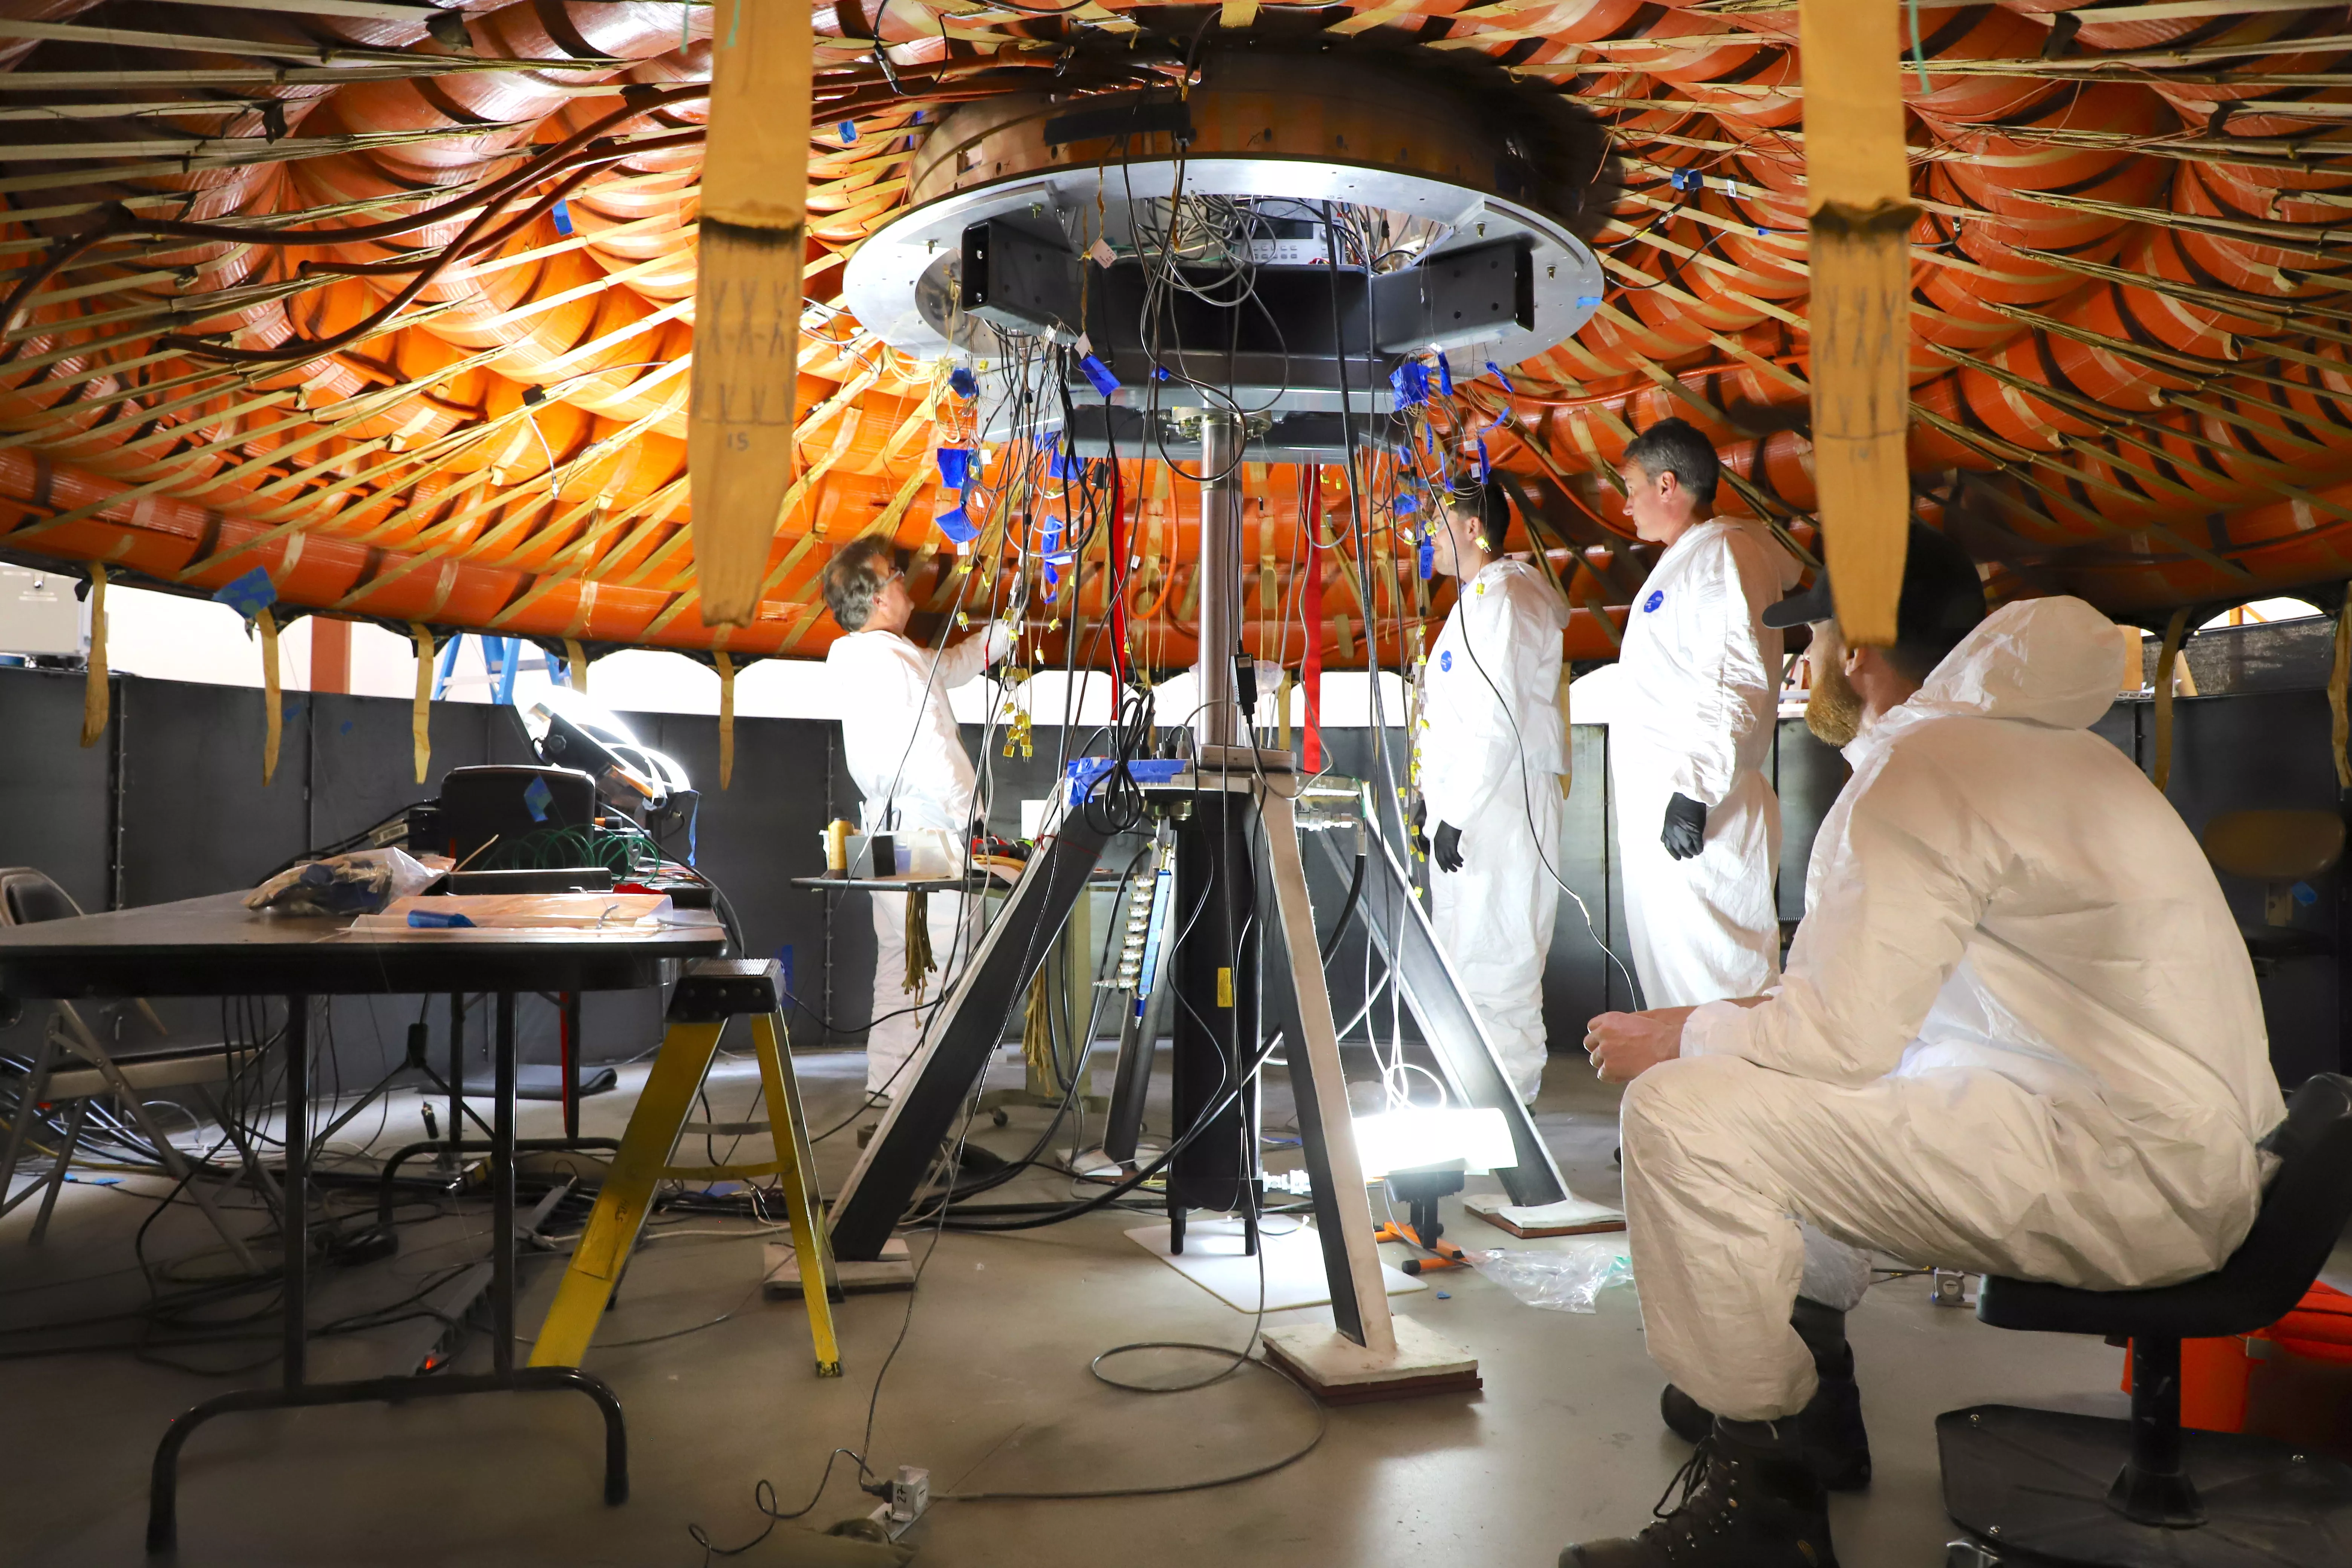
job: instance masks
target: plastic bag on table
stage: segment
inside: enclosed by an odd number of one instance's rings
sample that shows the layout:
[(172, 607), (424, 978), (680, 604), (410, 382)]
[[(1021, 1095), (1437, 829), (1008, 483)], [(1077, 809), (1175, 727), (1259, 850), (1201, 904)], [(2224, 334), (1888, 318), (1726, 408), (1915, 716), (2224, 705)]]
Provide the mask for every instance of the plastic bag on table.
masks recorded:
[(1504, 1286), (1521, 1302), (1538, 1308), (1582, 1313), (1594, 1313), (1599, 1292), (1612, 1285), (1633, 1281), (1630, 1259), (1615, 1243), (1601, 1243), (1557, 1250), (1498, 1249), (1469, 1255), (1478, 1272)]
[(369, 913), (383, 910), (392, 900), (415, 894), (436, 879), (436, 873), (396, 847), (349, 853), (306, 863), (275, 876), (246, 896), (246, 908), (289, 915), (347, 914)]

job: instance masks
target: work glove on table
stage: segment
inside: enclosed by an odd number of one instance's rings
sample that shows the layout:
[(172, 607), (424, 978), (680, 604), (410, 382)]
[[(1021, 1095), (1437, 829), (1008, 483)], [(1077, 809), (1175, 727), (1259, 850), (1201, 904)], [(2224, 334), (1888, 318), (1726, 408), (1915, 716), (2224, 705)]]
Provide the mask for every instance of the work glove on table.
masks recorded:
[(1424, 858), (1429, 857), (1432, 847), (1425, 832), (1426, 816), (1426, 802), (1417, 799), (1412, 807), (1408, 826), (1408, 839), (1413, 850)]
[(1661, 842), (1670, 856), (1677, 861), (1695, 858), (1703, 852), (1707, 807), (1678, 792), (1672, 795), (1665, 809)]
[(1441, 868), (1449, 873), (1458, 871), (1464, 864), (1464, 858), (1459, 849), (1460, 830), (1448, 823), (1441, 822), (1436, 828), (1433, 837), (1433, 858)]

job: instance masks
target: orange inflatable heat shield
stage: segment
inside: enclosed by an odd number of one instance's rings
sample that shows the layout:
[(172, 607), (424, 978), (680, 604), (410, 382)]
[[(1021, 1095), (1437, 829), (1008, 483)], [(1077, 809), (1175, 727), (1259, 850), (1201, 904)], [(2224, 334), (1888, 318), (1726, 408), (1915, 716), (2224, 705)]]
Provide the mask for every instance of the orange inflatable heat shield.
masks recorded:
[[(2352, 1454), (2352, 1297), (2324, 1283), (2315, 1284), (2297, 1307), (2276, 1323), (2248, 1335), (2182, 1342), (2181, 1420), (2185, 1427), (2221, 1432), (2248, 1432)], [(2126, 1350), (2121, 1388), (2127, 1394), (2132, 1387), (2130, 1355)]]

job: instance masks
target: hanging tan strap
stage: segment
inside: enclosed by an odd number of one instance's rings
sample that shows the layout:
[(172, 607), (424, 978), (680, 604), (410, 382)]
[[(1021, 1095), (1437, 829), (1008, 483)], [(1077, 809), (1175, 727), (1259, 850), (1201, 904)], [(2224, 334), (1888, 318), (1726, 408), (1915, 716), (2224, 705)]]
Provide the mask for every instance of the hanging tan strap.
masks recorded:
[(695, 500), (689, 529), (705, 624), (751, 626), (792, 473), (807, 193), (814, 37), (808, 0), (732, 0), (713, 9), (708, 139), (700, 190), (696, 302), (702, 321), (729, 321), (729, 331), (707, 331), (696, 353), (691, 381), (688, 450)]
[(1906, 454), (1911, 255), (1907, 235), (1918, 214), (1911, 201), (1895, 6), (1880, 0), (1801, 0), (1799, 34), (1805, 68), (1807, 179), (1811, 291), (1806, 310), (1811, 346), (1812, 457), (1825, 557), (1845, 638), (1850, 646), (1887, 647), (1896, 640), (1897, 605), (1907, 545), (1908, 483)]
[(905, 994), (919, 994), (926, 988), (929, 974), (937, 969), (928, 926), (927, 891), (916, 889), (906, 894), (906, 911), (904, 927), (905, 969), (902, 989)]
[(2174, 612), (2165, 631), (2155, 678), (2155, 726), (2153, 782), (2160, 793), (2167, 788), (2171, 769), (2174, 729), (2174, 675), (2189, 618), (2189, 609), (2183, 607)]
[(736, 667), (729, 654), (720, 649), (714, 656), (720, 683), (719, 715), (719, 785), (722, 791), (730, 787), (734, 759), (734, 718)]
[(1562, 800), (1570, 798), (1573, 771), (1573, 745), (1570, 691), (1572, 670), (1569, 663), (1563, 660), (1557, 689), (1556, 701), (1562, 727), (1561, 770), (1558, 776)]
[(411, 622), (410, 628), (416, 650), (416, 673), (412, 718), (412, 737), (415, 782), (422, 784), (427, 777), (431, 751), (429, 733), (429, 710), (435, 653), (435, 641), (431, 630), (422, 623)]
[(105, 602), (108, 576), (104, 565), (92, 562), (90, 565), (90, 639), (87, 668), (84, 710), (80, 745), (85, 748), (93, 745), (104, 731), (110, 718), (110, 693), (106, 648), (107, 629)]
[(566, 655), (568, 678), (571, 689), (583, 695), (588, 692), (588, 664), (581, 642), (575, 638), (566, 637), (563, 640)]
[(1023, 1043), (1024, 1059), (1034, 1083), (1051, 1083), (1056, 1079), (1049, 1024), (1051, 990), (1047, 976), (1047, 965), (1041, 964), (1031, 984), (1025, 1010)]
[(278, 623), (272, 611), (264, 607), (255, 618), (260, 631), (263, 663), (266, 722), (262, 778), (265, 785), (272, 784), (279, 756), (283, 723)]
[(2352, 789), (2352, 755), (2347, 755), (2347, 744), (2352, 744), (2352, 710), (2347, 710), (2347, 687), (2352, 687), (2352, 591), (2347, 591), (2337, 615), (2334, 637), (2333, 658), (2327, 688), (2331, 714), (2331, 752), (2340, 789)]

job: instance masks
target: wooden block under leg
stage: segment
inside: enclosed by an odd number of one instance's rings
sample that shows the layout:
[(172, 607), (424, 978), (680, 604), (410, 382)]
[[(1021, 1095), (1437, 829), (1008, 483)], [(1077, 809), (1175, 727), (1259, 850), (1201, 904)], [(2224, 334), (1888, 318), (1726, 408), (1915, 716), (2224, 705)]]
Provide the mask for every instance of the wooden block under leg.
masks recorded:
[(1464, 1347), (1450, 1341), (1411, 1317), (1393, 1316), (1396, 1351), (1384, 1354), (1373, 1352), (1328, 1327), (1310, 1325), (1267, 1330), (1263, 1336), (1270, 1360), (1326, 1405), (1367, 1403), (1442, 1393), (1479, 1391), (1483, 1386), (1476, 1359)]
[[(835, 1268), (841, 1289), (845, 1295), (912, 1289), (915, 1272), (906, 1240), (895, 1237), (885, 1243), (880, 1258), (869, 1261), (835, 1259)], [(763, 1294), (770, 1299), (799, 1299), (803, 1292), (796, 1251), (788, 1241), (773, 1240), (765, 1245), (763, 1261)]]

